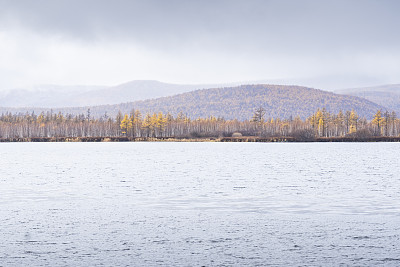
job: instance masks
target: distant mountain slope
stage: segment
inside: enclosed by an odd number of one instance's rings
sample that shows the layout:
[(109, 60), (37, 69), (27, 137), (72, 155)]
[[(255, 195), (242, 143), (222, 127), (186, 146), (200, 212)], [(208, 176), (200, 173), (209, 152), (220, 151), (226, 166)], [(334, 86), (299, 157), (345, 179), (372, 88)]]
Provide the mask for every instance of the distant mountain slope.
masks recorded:
[(198, 89), (215, 87), (218, 85), (190, 85), (172, 84), (151, 80), (137, 80), (111, 87), (108, 87), (100, 90), (85, 92), (77, 96), (81, 103), (82, 104), (74, 106), (79, 106), (117, 104), (121, 103), (162, 97), (187, 92)]
[(371, 117), (381, 106), (366, 100), (357, 97), (340, 95), (320, 90), (297, 86), (267, 85), (243, 85), (245, 86), (211, 89), (199, 90), (174, 96), (150, 100), (129, 103), (130, 108), (135, 108), (148, 112), (158, 111), (169, 112), (175, 114), (182, 112), (194, 118), (199, 117), (206, 117), (212, 115), (227, 118), (249, 119), (252, 115), (255, 109), (261, 106), (265, 108), (267, 117), (275, 117), (286, 118), (298, 116), (305, 118), (320, 108), (324, 107), (329, 111), (337, 113), (340, 109), (345, 110), (350, 110), (353, 108), (362, 116)]
[[(123, 103), (115, 105), (107, 105), (87, 107), (63, 108), (55, 108), (52, 112), (59, 112), (77, 114), (86, 114), (88, 108), (90, 108), (92, 116), (99, 117), (106, 114), (113, 117), (117, 114), (119, 110), (124, 113), (128, 113), (133, 109), (139, 109), (142, 113), (162, 111), (164, 113), (170, 113), (176, 116), (180, 111), (192, 118), (214, 116), (228, 119), (232, 119), (236, 118), (242, 120), (251, 118), (255, 109), (261, 106), (266, 109), (266, 117), (277, 118), (275, 117), (286, 118), (298, 116), (304, 119), (312, 114), (319, 108), (325, 108), (331, 112), (337, 113), (341, 110), (349, 110), (353, 109), (360, 115), (370, 119), (378, 109), (384, 109), (384, 107), (367, 100), (354, 96), (340, 95), (316, 89), (298, 86), (266, 85), (261, 84), (259, 85), (246, 85), (235, 87), (230, 87), (210, 89), (204, 89), (162, 98)], [(30, 112), (33, 110), (37, 113), (44, 111), (49, 111), (49, 109), (9, 109), (0, 108), (0, 112), (8, 111), (15, 112)]]
[(400, 84), (393, 84), (391, 85), (387, 85), (372, 87), (357, 88), (345, 89), (334, 91), (341, 94), (357, 96), (371, 101), (378, 104), (386, 107), (390, 111), (395, 111), (400, 116)]
[[(191, 85), (171, 84), (150, 80), (136, 80), (115, 86), (58, 86), (54, 85), (38, 86), (29, 90), (25, 89), (17, 89), (2, 93), (0, 91), (0, 107), (32, 107), (53, 108), (91, 106), (113, 104), (156, 98), (178, 94), (204, 88), (211, 88), (227, 86), (226, 84)], [(242, 83), (231, 83), (229, 86), (238, 85)]]
[(16, 89), (5, 92), (0, 92), (0, 107), (52, 107), (75, 106), (83, 105), (77, 96), (85, 92), (89, 92), (101, 90), (107, 87), (102, 86), (68, 86), (46, 85), (42, 85), (27, 89)]

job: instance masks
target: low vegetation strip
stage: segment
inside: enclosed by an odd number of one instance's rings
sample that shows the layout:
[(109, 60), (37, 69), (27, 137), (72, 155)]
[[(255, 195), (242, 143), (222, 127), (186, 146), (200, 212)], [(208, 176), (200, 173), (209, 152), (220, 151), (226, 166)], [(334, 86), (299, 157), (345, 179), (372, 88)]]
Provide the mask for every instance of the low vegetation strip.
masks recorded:
[(39, 137), (25, 138), (21, 138), (15, 137), (17, 138), (0, 138), (0, 142), (61, 142), (213, 142), (220, 140), (216, 138), (184, 138), (162, 137)]
[(13, 114), (9, 113), (0, 115), (0, 138), (8, 142), (78, 142), (169, 141), (214, 141), (218, 138), (225, 138), (218, 141), (228, 142), (265, 142), (334, 141), (338, 140), (342, 141), (393, 140), (400, 136), (400, 121), (395, 112), (391, 112), (378, 110), (371, 121), (361, 117), (353, 110), (331, 114), (324, 107), (304, 120), (299, 117), (283, 119), (279, 118), (265, 118), (266, 110), (262, 107), (258, 107), (255, 111), (251, 119), (241, 121), (236, 119), (230, 120), (214, 117), (192, 119), (184, 114), (180, 114), (176, 117), (161, 112), (143, 115), (139, 110), (132, 110), (130, 114), (119, 113), (115, 118), (105, 117), (98, 119), (91, 117), (90, 109), (86, 115), (76, 116), (50, 113), (32, 114)]
[(400, 137), (370, 137), (366, 138), (348, 137), (324, 137), (304, 140), (306, 139), (291, 137), (266, 137), (245, 136), (241, 137), (232, 137), (210, 138), (192, 138), (154, 137), (142, 137), (138, 138), (132, 137), (48, 137), (26, 138), (1, 138), (0, 142), (4, 143), (7, 142), (78, 142), (262, 142), (266, 143), (273, 142), (400, 142)]
[(310, 139), (306, 139), (291, 137), (271, 137), (267, 138), (263, 137), (225, 137), (218, 140), (224, 142), (400, 142), (400, 137), (387, 137), (382, 136), (380, 137), (370, 137), (366, 138), (352, 137), (322, 137)]

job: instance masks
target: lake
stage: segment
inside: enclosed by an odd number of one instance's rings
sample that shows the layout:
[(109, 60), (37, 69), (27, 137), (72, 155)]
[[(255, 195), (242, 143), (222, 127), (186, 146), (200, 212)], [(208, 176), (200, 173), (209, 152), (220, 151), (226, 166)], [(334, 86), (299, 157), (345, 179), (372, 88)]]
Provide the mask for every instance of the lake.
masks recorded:
[(0, 143), (0, 266), (233, 266), (314, 266), (329, 265), (400, 266), (400, 143), (135, 143)]

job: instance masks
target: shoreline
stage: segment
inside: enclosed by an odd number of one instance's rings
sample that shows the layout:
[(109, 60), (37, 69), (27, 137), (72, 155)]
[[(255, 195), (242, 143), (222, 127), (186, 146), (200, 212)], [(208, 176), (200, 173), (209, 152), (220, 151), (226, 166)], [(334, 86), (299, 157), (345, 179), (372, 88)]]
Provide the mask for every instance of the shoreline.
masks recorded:
[(181, 138), (173, 137), (41, 137), (19, 138), (0, 138), (0, 143), (29, 142), (254, 142), (269, 143), (280, 142), (284, 143), (325, 142), (400, 142), (400, 137), (389, 137), (385, 136), (377, 137), (360, 138), (352, 137), (320, 137), (306, 140), (292, 137), (266, 137), (244, 136), (242, 137), (221, 137), (199, 138), (179, 137)]

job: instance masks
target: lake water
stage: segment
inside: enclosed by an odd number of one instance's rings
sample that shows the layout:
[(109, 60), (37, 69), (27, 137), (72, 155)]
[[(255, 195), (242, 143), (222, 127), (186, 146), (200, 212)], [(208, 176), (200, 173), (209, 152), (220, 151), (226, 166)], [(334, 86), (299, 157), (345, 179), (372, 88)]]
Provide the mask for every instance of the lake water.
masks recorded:
[(351, 265), (356, 266), (400, 266), (400, 143), (143, 143), (0, 143), (0, 266), (232, 266), (327, 266)]

